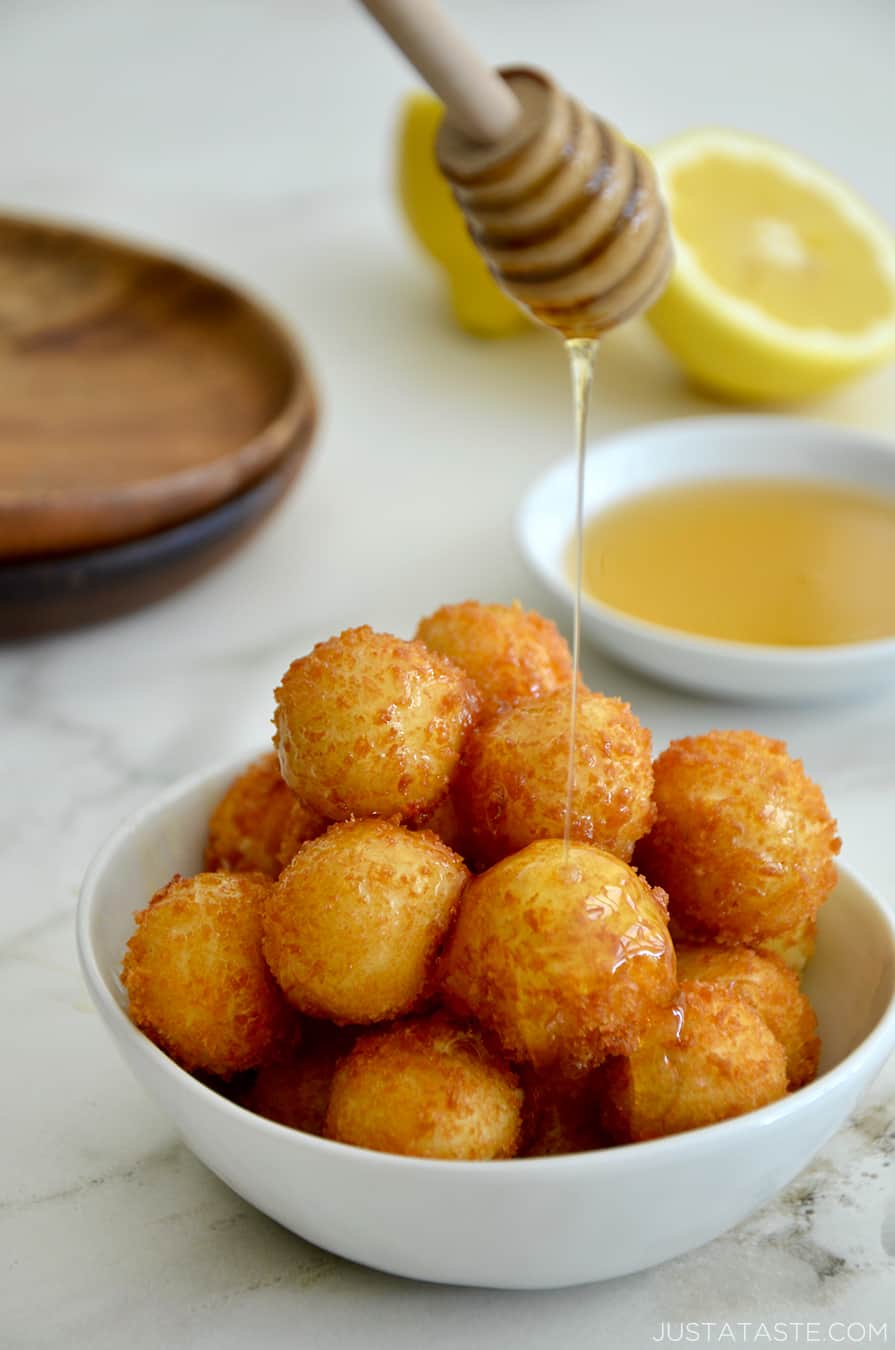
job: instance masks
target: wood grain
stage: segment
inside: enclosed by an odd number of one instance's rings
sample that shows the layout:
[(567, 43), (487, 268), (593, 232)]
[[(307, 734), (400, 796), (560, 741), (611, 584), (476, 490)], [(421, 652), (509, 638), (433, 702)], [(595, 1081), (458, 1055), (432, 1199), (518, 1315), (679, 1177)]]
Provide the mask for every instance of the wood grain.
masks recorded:
[(159, 600), (189, 584), (222, 561), (249, 539), (288, 491), (301, 468), (307, 449), (307, 443), (296, 446), (267, 474), (235, 496), (194, 518), (146, 536), (92, 550), (0, 561), (0, 643), (25, 639), (112, 619)]
[(12, 217), (0, 217), (0, 557), (12, 558), (98, 547), (149, 534), (211, 509), (264, 475), (294, 446), (307, 442), (315, 414), (315, 396), (310, 376), (292, 339), (260, 306), (229, 285), (180, 262), (84, 230)]

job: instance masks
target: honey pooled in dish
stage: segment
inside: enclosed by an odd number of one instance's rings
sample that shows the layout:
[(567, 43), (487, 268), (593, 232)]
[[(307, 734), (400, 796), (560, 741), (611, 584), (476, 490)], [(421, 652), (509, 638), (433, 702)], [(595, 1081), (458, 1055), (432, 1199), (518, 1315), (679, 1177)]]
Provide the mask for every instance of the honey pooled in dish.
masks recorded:
[[(801, 647), (855, 642), (895, 637), (895, 588), (880, 581), (895, 574), (895, 500), (838, 484), (751, 479), (725, 479), (654, 488), (604, 509), (586, 524), (584, 538), (583, 585), (585, 593), (631, 616), (683, 632), (729, 641)], [(571, 547), (568, 572), (575, 570)]]

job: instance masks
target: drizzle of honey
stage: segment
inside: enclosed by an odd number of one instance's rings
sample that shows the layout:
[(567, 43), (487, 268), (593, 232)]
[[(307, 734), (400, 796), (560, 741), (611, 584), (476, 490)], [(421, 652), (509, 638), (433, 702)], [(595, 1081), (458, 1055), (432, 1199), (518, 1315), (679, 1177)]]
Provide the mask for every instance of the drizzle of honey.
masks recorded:
[(847, 643), (895, 636), (895, 499), (834, 483), (751, 478), (706, 480), (650, 490), (601, 511), (586, 524), (582, 545), (576, 534), (569, 547), (568, 568), (576, 582), (580, 570), (585, 593), (631, 616), (686, 633), (742, 642), (800, 647)]
[(575, 445), (577, 465), (576, 505), (574, 547), (574, 569), (575, 597), (573, 623), (573, 674), (570, 695), (570, 719), (566, 794), (564, 818), (564, 860), (568, 862), (572, 811), (575, 786), (575, 751), (577, 720), (577, 704), (580, 657), (580, 624), (584, 550), (583, 514), (586, 432), (595, 363), (600, 341), (595, 338), (568, 338), (565, 344), (570, 360), (574, 401)]

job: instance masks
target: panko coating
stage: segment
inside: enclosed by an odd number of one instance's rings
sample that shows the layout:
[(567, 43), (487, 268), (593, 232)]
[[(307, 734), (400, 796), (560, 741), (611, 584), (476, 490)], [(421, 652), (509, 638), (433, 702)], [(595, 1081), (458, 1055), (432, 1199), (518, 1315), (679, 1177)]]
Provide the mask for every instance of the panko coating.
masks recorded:
[[(751, 950), (781, 959), (787, 967), (797, 975), (801, 975), (814, 954), (816, 942), (817, 922), (815, 918), (809, 918), (778, 935), (755, 940), (747, 944)], [(679, 944), (702, 945), (743, 945), (738, 943), (726, 944), (723, 938), (716, 936), (710, 939), (699, 933), (693, 933), (680, 921), (680, 914), (671, 913), (669, 917), (669, 929), (676, 948)]]
[(617, 856), (588, 845), (571, 844), (566, 862), (562, 841), (540, 841), (505, 859), (469, 883), (440, 966), (442, 992), (453, 1010), (472, 1015), (498, 1039), (505, 1055), (513, 1062), (528, 1062), (538, 1069), (577, 1073), (593, 1068), (607, 1055), (632, 1050), (659, 1010), (669, 1005), (676, 994), (675, 956), (667, 928), (664, 898)]
[(331, 1139), (382, 1152), (450, 1160), (481, 1160), (512, 1157), (518, 1151), (523, 1093), (509, 1067), (487, 1049), (479, 1031), (438, 1014), (430, 1018), (412, 1019), (361, 1038), (347, 1058), (341, 1061), (334, 1078), (325, 1131)]
[(447, 931), (469, 874), (462, 860), (433, 835), (424, 831), (412, 832), (393, 822), (374, 818), (337, 824), (301, 848), (269, 892), (263, 914), (264, 954), (275, 977), (291, 1003), (303, 1013), (342, 1024), (379, 1022), (408, 1012), (426, 989), (434, 959)]
[(789, 1088), (795, 1089), (811, 1081), (816, 1073), (820, 1050), (815, 1013), (807, 997), (801, 992), (797, 975), (778, 958), (742, 947), (676, 945), (679, 978), (715, 985), (731, 990), (753, 1006), (785, 1050)]
[(783, 743), (748, 731), (717, 731), (673, 741), (655, 762), (656, 823), (637, 848), (637, 865), (651, 881), (667, 891), (671, 916), (692, 940), (754, 944), (810, 922), (836, 882), (835, 856), (841, 845), (821, 790), (807, 777), (800, 761), (790, 758)]
[(779, 957), (786, 965), (798, 975), (802, 973), (814, 954), (816, 942), (817, 921), (813, 918), (809, 918), (773, 937), (768, 937), (753, 944), (757, 951)]
[(607, 1061), (600, 1070), (603, 1122), (609, 1136), (616, 1144), (653, 1139), (712, 1124), (751, 1111), (781, 1098), (786, 1092), (785, 1051), (755, 1008), (737, 994), (721, 986), (682, 981), (679, 1004), (656, 1021), (633, 1053)]
[(479, 713), (480, 699), (473, 681), (453, 663), (418, 642), (408, 642), (364, 627), (349, 630), (316, 646), (311, 653), (293, 662), (275, 693), (275, 741), (283, 777), (299, 799), (331, 820), (378, 815), (411, 820), (433, 806), (444, 796), (457, 767), (467, 733)]
[(555, 1073), (537, 1073), (527, 1068), (521, 1075), (524, 1094), (522, 1155), (529, 1157), (553, 1156), (588, 1151), (603, 1147), (606, 1141), (602, 1127), (599, 1100), (599, 1072), (571, 1077)]
[(136, 1025), (188, 1070), (202, 1070), (226, 1078), (269, 1061), (298, 1039), (298, 1023), (263, 959), (261, 908), (272, 883), (260, 873), (201, 873), (191, 878), (175, 876), (136, 917), (136, 928), (127, 945), (121, 978), (129, 996), (129, 1014)]
[(257, 759), (232, 782), (210, 817), (204, 864), (207, 871), (260, 871), (274, 879), (283, 866), (304, 842), (322, 832), (327, 823), (321, 816), (305, 807), (288, 787), (281, 776), (276, 752), (271, 751)]
[[(477, 866), (487, 866), (538, 839), (563, 838), (567, 795), (570, 691), (569, 687), (518, 705), (484, 723), (471, 733), (453, 794), (469, 840), (472, 856)], [(574, 792), (571, 816), (571, 838), (601, 847), (630, 862), (635, 843), (653, 823), (651, 737), (625, 702), (581, 689), (578, 698)]]
[(352, 1047), (354, 1036), (347, 1028), (340, 1034), (341, 1029), (327, 1027), (323, 1035), (311, 1024), (306, 1024), (306, 1031), (301, 1046), (288, 1059), (262, 1067), (239, 1101), (245, 1108), (281, 1124), (318, 1136), (323, 1134), (334, 1074), (339, 1061)]
[(483, 716), (489, 716), (530, 697), (540, 696), (572, 683), (572, 660), (568, 645), (554, 624), (537, 613), (524, 611), (518, 601), (509, 606), (467, 601), (443, 606), (419, 623), (415, 636), (432, 650), (450, 658), (474, 679), (483, 697)]

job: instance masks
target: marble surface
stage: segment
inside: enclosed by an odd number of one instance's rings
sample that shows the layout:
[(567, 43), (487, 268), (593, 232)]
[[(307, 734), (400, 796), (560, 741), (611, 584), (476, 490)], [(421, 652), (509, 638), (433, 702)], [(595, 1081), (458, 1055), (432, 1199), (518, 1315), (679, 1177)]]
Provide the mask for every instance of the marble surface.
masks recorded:
[[(312, 1248), (247, 1207), (190, 1155), (123, 1068), (91, 1008), (76, 967), (72, 919), (78, 885), (91, 854), (120, 819), (185, 771), (266, 737), (272, 687), (290, 659), (330, 633), (358, 621), (409, 634), (418, 616), (449, 598), (522, 599), (569, 623), (524, 571), (513, 544), (512, 511), (527, 481), (568, 448), (569, 396), (561, 352), (540, 333), (484, 347), (449, 326), (433, 278), (402, 237), (386, 187), (388, 123), (409, 76), (346, 0), (193, 0), (176, 6), (144, 0), (24, 0), (4, 6), (0, 74), (0, 119), (18, 133), (4, 137), (0, 181), (4, 204), (101, 222), (207, 260), (270, 299), (304, 334), (325, 395), (325, 422), (307, 475), (269, 526), (245, 551), (188, 591), (136, 616), (78, 634), (0, 649), (3, 760), (0, 776), (0, 1346), (13, 1350), (76, 1347), (387, 1346), (648, 1346), (666, 1323), (752, 1323), (786, 1323), (885, 1322), (895, 1340), (895, 1062), (888, 1065), (854, 1119), (785, 1193), (733, 1233), (665, 1267), (604, 1285), (536, 1296), (418, 1286), (363, 1270)], [(890, 75), (895, 13), (888, 0), (729, 4), (722, 23), (710, 0), (635, 0), (624, 6), (459, 0), (452, 6), (494, 60), (535, 56), (645, 141), (706, 121), (741, 126), (785, 139), (849, 176), (890, 220), (895, 218), (895, 179), (884, 173), (895, 106)], [(662, 747), (670, 737), (714, 726), (746, 725), (786, 738), (825, 787), (851, 862), (874, 886), (895, 894), (890, 830), (895, 799), (895, 690), (866, 701), (789, 709), (707, 702), (661, 688), (586, 651), (584, 672), (591, 685), (628, 698)], [(593, 432), (718, 407), (685, 389), (649, 334), (636, 325), (605, 345)], [(895, 432), (895, 371), (888, 370), (809, 409), (823, 419)], [(637, 61), (615, 59), (638, 43)]]

